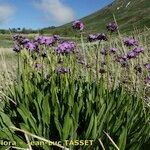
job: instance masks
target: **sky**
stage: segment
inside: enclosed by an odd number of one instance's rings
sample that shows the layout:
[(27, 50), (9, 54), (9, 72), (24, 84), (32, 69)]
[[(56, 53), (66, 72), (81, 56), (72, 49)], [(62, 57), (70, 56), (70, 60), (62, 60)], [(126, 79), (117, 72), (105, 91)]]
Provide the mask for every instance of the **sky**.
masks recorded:
[(72, 21), (77, 20), (90, 14), (106, 6), (112, 2), (114, 0), (0, 0), (0, 29), (17, 28), (21, 28), (25, 27), (26, 28), (39, 29), (44, 27), (55, 26), (59, 26)]

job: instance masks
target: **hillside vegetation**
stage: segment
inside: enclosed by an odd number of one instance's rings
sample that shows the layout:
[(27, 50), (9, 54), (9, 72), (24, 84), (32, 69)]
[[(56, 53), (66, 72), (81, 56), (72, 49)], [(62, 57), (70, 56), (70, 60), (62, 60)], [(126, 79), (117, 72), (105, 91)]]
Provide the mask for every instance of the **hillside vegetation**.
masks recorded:
[[(150, 11), (150, 1), (148, 0), (116, 0), (104, 8), (92, 14), (81, 19), (86, 25), (86, 31), (85, 31), (87, 34), (93, 32), (100, 32), (104, 30), (105, 30), (105, 23), (106, 25), (108, 21), (113, 20), (113, 15), (115, 15), (115, 17), (120, 27), (120, 29), (122, 32), (126, 32), (131, 31), (136, 28), (137, 29), (143, 30), (146, 26), (146, 28), (150, 27), (150, 16), (148, 15)], [(68, 35), (72, 34), (71, 29), (71, 23), (69, 23), (64, 25), (53, 29), (47, 28), (43, 28), (41, 31), (44, 33), (53, 33), (57, 34), (58, 33), (64, 35)]]

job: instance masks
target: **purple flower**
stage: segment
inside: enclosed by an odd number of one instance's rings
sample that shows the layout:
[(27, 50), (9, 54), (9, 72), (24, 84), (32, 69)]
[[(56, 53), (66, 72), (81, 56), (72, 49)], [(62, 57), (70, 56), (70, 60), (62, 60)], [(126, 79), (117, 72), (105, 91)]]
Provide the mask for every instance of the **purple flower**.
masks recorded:
[(150, 76), (149, 76), (145, 79), (145, 83), (150, 84)]
[(75, 21), (72, 26), (74, 30), (75, 29), (82, 31), (83, 30), (85, 26), (83, 22), (79, 21)]
[(108, 31), (114, 32), (118, 30), (118, 26), (115, 22), (112, 22), (108, 23), (106, 27)]
[(30, 43), (29, 39), (26, 38), (22, 40), (21, 43), (23, 45), (27, 44), (29, 41)]
[(37, 69), (39, 69), (43, 66), (41, 64), (37, 63), (36, 62), (35, 67)]
[(21, 48), (17, 45), (15, 45), (13, 49), (13, 51), (17, 52), (18, 54), (21, 50)]
[(130, 47), (131, 46), (138, 46), (139, 45), (137, 40), (136, 40), (132, 38), (129, 38), (125, 40), (124, 43), (125, 45)]
[(20, 46), (25, 44), (30, 41), (23, 36), (19, 34), (18, 34), (13, 36), (13, 40), (19, 45), (20, 45)]
[(53, 46), (55, 42), (55, 39), (52, 37), (47, 37), (46, 40), (45, 44), (48, 46)]
[(133, 49), (133, 52), (138, 53), (140, 53), (144, 51), (144, 48), (142, 47), (137, 47)]
[(33, 42), (29, 42), (25, 44), (24, 47), (30, 51), (30, 52), (36, 50), (36, 46)]
[(90, 34), (88, 37), (88, 41), (91, 42), (96, 41), (97, 40), (97, 36), (93, 34)]
[(146, 63), (145, 65), (144, 63), (144, 67), (148, 69), (150, 69), (150, 64)]
[(115, 48), (110, 48), (110, 52), (113, 53), (117, 53), (115, 52), (119, 49)]
[(17, 34), (13, 36), (13, 40), (18, 41), (20, 39), (24, 39), (24, 37), (22, 35), (18, 34)]
[(123, 63), (121, 62), (126, 62), (128, 59), (126, 55), (122, 56), (117, 57), (116, 61), (117, 59), (117, 62)]
[(56, 49), (56, 52), (59, 54), (68, 54), (74, 52), (74, 51), (76, 47), (75, 42), (71, 41), (65, 41), (61, 43), (60, 43)]
[(65, 74), (70, 72), (70, 69), (68, 69), (70, 68), (60, 67), (56, 69), (57, 74)]
[(99, 40), (101, 41), (102, 40), (107, 41), (108, 39), (105, 33), (98, 33), (96, 34), (90, 34), (88, 37), (88, 41), (91, 42)]
[(108, 39), (105, 33), (99, 33), (95, 36), (97, 36), (97, 40), (102, 40), (107, 41)]
[(129, 53), (128, 51), (127, 57), (128, 59), (135, 58), (138, 56), (138, 53), (134, 52), (135, 51), (130, 51)]
[(37, 37), (35, 38), (35, 42), (37, 42), (41, 45), (53, 46), (56, 41), (54, 37), (42, 36)]

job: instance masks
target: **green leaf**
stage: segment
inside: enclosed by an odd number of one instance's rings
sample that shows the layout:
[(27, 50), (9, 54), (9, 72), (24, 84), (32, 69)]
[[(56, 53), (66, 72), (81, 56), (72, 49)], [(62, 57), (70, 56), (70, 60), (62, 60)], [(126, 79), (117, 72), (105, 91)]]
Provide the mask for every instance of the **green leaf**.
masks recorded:
[(65, 140), (69, 137), (70, 130), (72, 125), (72, 120), (69, 114), (69, 110), (66, 115), (65, 115), (63, 127), (62, 132), (62, 139)]
[(90, 136), (94, 123), (94, 113), (92, 113), (90, 120), (89, 125), (87, 129), (85, 134), (85, 138), (88, 139)]
[(125, 150), (126, 146), (127, 134), (127, 129), (128, 128), (124, 127), (121, 134), (119, 138), (119, 146), (120, 150)]

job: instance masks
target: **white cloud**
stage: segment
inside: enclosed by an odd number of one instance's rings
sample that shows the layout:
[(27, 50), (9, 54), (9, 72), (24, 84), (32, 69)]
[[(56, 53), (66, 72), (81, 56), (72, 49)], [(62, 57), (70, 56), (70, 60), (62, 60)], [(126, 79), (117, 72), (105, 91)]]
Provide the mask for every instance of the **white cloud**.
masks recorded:
[(75, 14), (73, 10), (73, 9), (66, 5), (61, 2), (61, 0), (38, 0), (40, 1), (35, 3), (38, 8), (45, 12), (46, 16), (45, 16), (47, 20), (51, 21), (53, 20), (57, 22), (57, 23), (61, 23), (61, 24), (69, 22), (74, 20)]
[(0, 23), (4, 23), (9, 21), (13, 18), (10, 18), (14, 15), (15, 11), (15, 8), (13, 6), (6, 4), (1, 4), (0, 7)]

